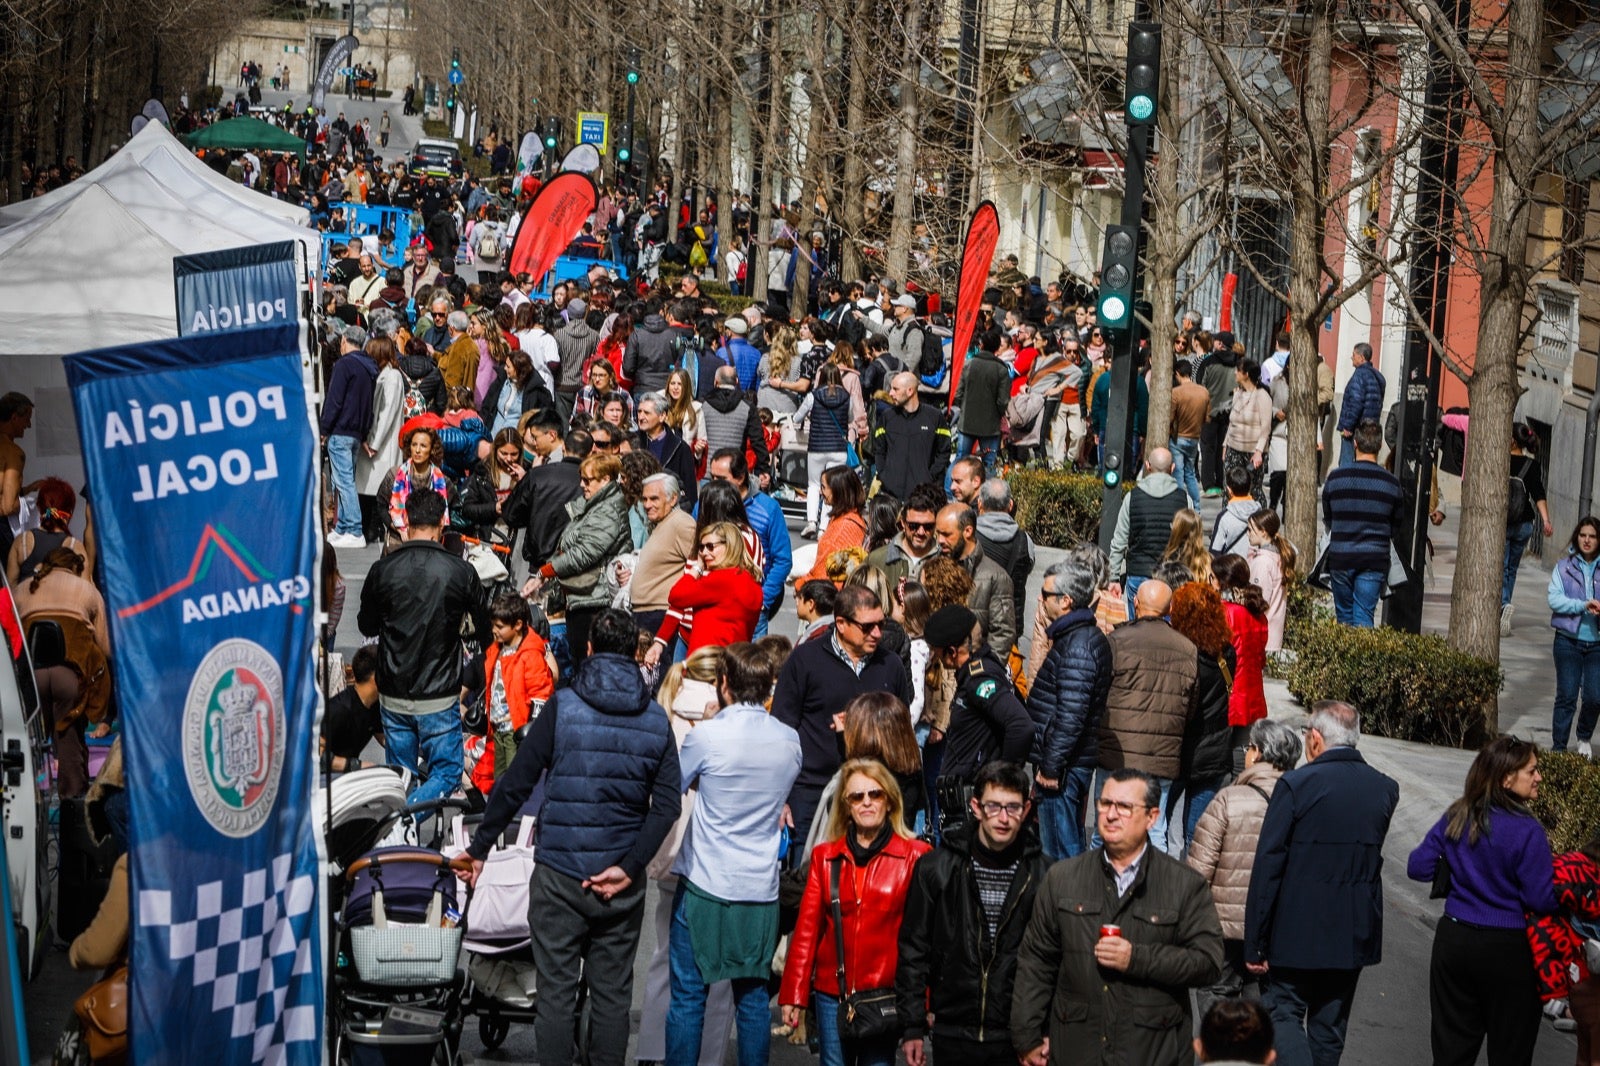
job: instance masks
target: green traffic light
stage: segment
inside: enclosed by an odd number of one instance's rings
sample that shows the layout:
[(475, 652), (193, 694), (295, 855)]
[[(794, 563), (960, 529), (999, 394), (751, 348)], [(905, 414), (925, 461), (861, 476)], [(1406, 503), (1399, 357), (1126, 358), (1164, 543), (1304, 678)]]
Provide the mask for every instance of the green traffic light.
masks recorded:
[(1131, 97), (1128, 101), (1127, 107), (1128, 113), (1134, 120), (1143, 121), (1149, 119), (1154, 111), (1154, 105), (1150, 96), (1143, 94), (1139, 94)]
[(1128, 305), (1121, 295), (1111, 294), (1104, 297), (1101, 301), (1099, 311), (1102, 320), (1109, 323), (1120, 323), (1124, 321), (1128, 313)]
[(626, 77), (627, 83), (631, 85), (637, 84), (639, 80), (639, 73), (635, 70), (628, 70)]
[(625, 162), (629, 161), (631, 153), (629, 149), (624, 147), (618, 150), (618, 161)]
[(1103, 482), (1107, 488), (1116, 488), (1120, 482), (1120, 475), (1118, 471), (1109, 469), (1103, 473)]

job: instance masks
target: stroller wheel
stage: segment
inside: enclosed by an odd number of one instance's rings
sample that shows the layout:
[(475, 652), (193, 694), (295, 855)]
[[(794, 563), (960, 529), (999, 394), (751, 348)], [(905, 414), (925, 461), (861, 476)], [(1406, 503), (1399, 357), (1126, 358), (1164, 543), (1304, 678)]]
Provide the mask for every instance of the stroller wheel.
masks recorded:
[(486, 1049), (495, 1050), (503, 1043), (509, 1032), (510, 1024), (509, 1020), (493, 1015), (486, 1015), (479, 1018), (479, 1038)]

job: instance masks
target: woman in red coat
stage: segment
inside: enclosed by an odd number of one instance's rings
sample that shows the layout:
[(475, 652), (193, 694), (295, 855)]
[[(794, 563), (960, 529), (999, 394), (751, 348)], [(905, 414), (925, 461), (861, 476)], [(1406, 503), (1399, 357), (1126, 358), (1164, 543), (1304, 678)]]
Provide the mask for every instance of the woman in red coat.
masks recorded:
[(825, 840), (812, 851), (807, 883), (788, 950), (779, 998), (785, 1025), (797, 1026), (806, 1002), (814, 991), (823, 1066), (890, 1066), (894, 1061), (900, 1033), (862, 1044), (841, 1038), (838, 1021), (840, 990), (837, 939), (831, 911), (830, 874), (837, 867), (845, 959), (845, 990), (860, 993), (894, 987), (898, 936), (914, 865), (930, 846), (913, 838), (905, 826), (901, 795), (893, 774), (876, 759), (850, 759), (840, 768), (841, 794), (829, 819)]
[(749, 558), (739, 527), (730, 522), (717, 522), (703, 528), (696, 543), (698, 564), (677, 581), (669, 593), (669, 612), (657, 636), (657, 646), (670, 646), (678, 630), (679, 611), (693, 610), (693, 623), (687, 638), (689, 655), (706, 646), (724, 646), (752, 639), (763, 602), (761, 572)]
[(1235, 757), (1235, 772), (1240, 772), (1249, 726), (1268, 715), (1264, 687), (1264, 668), (1269, 631), (1265, 601), (1260, 588), (1253, 583), (1249, 563), (1239, 555), (1227, 554), (1214, 559), (1213, 569), (1223, 601), (1224, 612), (1231, 632), (1237, 664), (1230, 695), (1229, 720), (1233, 730), (1232, 746)]

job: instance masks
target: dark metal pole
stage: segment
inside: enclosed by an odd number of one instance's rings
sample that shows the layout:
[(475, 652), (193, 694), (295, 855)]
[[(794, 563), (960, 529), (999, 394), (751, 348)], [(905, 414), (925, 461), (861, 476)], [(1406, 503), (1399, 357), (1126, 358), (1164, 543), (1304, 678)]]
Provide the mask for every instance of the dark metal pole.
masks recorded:
[[(1443, 362), (1424, 331), (1409, 325), (1397, 407), (1395, 471), (1403, 489), (1404, 526), (1396, 548), (1406, 571), (1407, 581), (1391, 593), (1385, 608), (1385, 625), (1415, 633), (1421, 633), (1431, 492), (1435, 466), (1435, 443)], [(1448, 293), (1452, 243), (1449, 232), (1454, 220), (1452, 196), (1456, 182), (1463, 120), (1460, 80), (1445, 53), (1430, 46), (1423, 135), (1420, 144), (1418, 195), (1412, 234), (1416, 252), (1410, 281), (1411, 295), (1434, 337), (1444, 339), (1448, 322)], [(1459, 36), (1465, 34), (1469, 17), (1468, 0), (1454, 0), (1451, 11), (1452, 27)]]
[(967, 199), (970, 184), (968, 171), (976, 129), (977, 95), (976, 86), (980, 8), (980, 0), (961, 0), (959, 14), (959, 33), (957, 81), (957, 146), (954, 153), (947, 190), (947, 200), (956, 206), (958, 219), (966, 220), (975, 207)]

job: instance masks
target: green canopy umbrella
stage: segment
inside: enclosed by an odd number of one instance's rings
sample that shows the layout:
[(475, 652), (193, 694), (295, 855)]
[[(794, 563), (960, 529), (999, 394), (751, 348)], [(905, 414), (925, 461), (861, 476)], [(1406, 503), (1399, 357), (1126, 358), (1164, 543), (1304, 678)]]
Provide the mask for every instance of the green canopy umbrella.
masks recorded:
[(238, 150), (263, 150), (298, 153), (303, 159), (306, 151), (306, 142), (288, 131), (260, 119), (243, 116), (214, 123), (182, 138), (185, 144), (192, 148), (218, 148)]

